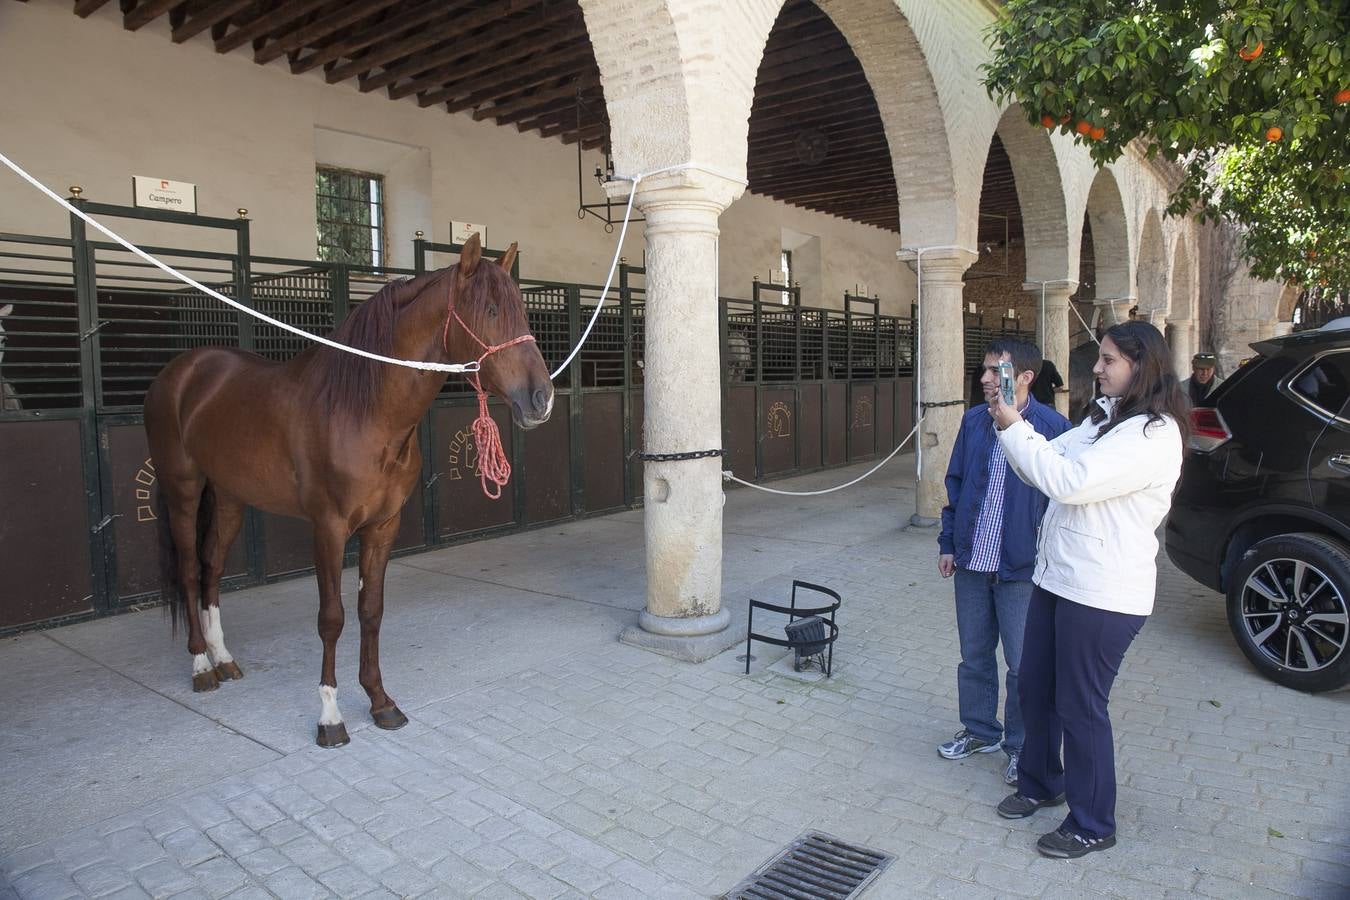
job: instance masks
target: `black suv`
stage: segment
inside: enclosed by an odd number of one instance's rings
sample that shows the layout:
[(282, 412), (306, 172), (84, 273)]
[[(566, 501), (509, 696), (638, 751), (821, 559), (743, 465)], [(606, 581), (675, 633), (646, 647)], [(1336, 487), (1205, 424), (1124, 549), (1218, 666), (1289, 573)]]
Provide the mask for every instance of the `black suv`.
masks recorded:
[(1166, 527), (1166, 550), (1172, 561), (1192, 578), (1227, 595), (1228, 622), (1240, 648), (1260, 671), (1282, 685), (1305, 691), (1326, 691), (1350, 682), (1350, 318), (1341, 318), (1315, 330), (1252, 344), (1257, 353), (1191, 414), (1195, 432)]

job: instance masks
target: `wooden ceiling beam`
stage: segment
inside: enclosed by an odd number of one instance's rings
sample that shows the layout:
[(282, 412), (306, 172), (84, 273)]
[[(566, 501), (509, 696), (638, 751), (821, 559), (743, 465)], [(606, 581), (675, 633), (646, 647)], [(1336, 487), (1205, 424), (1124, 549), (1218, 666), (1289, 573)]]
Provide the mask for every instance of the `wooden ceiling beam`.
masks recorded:
[(267, 12), (256, 17), (249, 23), (240, 25), (233, 31), (226, 34), (215, 41), (215, 48), (218, 53), (227, 53), (253, 40), (264, 39), (269, 34), (288, 26), (332, 0), (293, 0), (293, 2), (282, 2)]
[(336, 40), (306, 56), (293, 59), (290, 65), (292, 73), (299, 74), (395, 37), (402, 32), (426, 24), (429, 31), (435, 28), (434, 20), (455, 15), (464, 5), (464, 0), (455, 5), (444, 0), (432, 0), (412, 9), (403, 10), (365, 28), (342, 40)]
[[(447, 41), (458, 42), (466, 35), (479, 28), (499, 21), (520, 11), (537, 7), (540, 0), (499, 0), (491, 6), (458, 16), (443, 29), (430, 29), (403, 39), (382, 44), (363, 56), (343, 64), (328, 66), (325, 76), (328, 83), (337, 83), (359, 74), (404, 58), (418, 51)], [(568, 8), (568, 14), (574, 13), (574, 8)], [(460, 49), (460, 56), (469, 51)]]
[(564, 143), (574, 143), (578, 136), (583, 137), (597, 137), (608, 133), (608, 126), (606, 122), (585, 124), (578, 130), (574, 123), (565, 120), (538, 128), (540, 135), (545, 138), (562, 135)]
[(254, 61), (259, 64), (266, 64), (288, 53), (298, 52), (306, 46), (343, 31), (353, 25), (371, 17), (400, 0), (359, 0), (316, 19), (312, 22), (264, 45), (255, 51)]
[(827, 177), (793, 183), (783, 182), (761, 182), (750, 179), (754, 189), (780, 194), (786, 194), (800, 198), (810, 198), (828, 195), (855, 194), (866, 194), (878, 191), (895, 192), (894, 180), (879, 173), (860, 176), (856, 175)]
[[(568, 7), (555, 7), (552, 13), (545, 16), (552, 24), (539, 33), (527, 38), (488, 40), (486, 34), (483, 41), (471, 47), (462, 44), (437, 50), (372, 75), (361, 77), (360, 89), (364, 92), (387, 86), (391, 97), (395, 99), (445, 84), (451, 78), (466, 78), (506, 66), (513, 62), (543, 53), (553, 47), (586, 37), (585, 25)], [(406, 78), (413, 79), (404, 85), (396, 83)], [(492, 33), (497, 34), (506, 29), (504, 25)], [(557, 20), (572, 20), (562, 24)], [(528, 30), (536, 30), (533, 23)]]
[(826, 172), (804, 171), (799, 174), (781, 174), (769, 177), (751, 172), (748, 179), (750, 184), (758, 188), (781, 191), (805, 191), (817, 188), (834, 187), (887, 182), (894, 183), (887, 170), (879, 171), (874, 163), (856, 163), (849, 166)]
[(870, 87), (866, 86), (865, 80), (860, 78), (855, 67), (847, 65), (801, 75), (796, 79), (781, 81), (765, 86), (757, 86), (753, 102), (760, 103), (770, 102), (783, 97), (800, 97), (805, 91), (814, 93), (825, 88), (831, 93), (837, 90), (845, 90), (866, 89), (870, 96)]
[(837, 67), (847, 67), (860, 78), (865, 79), (859, 62), (849, 49), (821, 54), (808, 58), (771, 66), (762, 64), (757, 74), (755, 88), (757, 94), (761, 88), (786, 80), (792, 80), (827, 69), (833, 69)]
[(86, 18), (94, 12), (106, 4), (107, 0), (77, 0), (74, 7), (74, 13), (81, 18)]
[(143, 0), (123, 16), (123, 24), (125, 29), (131, 31), (137, 30), (185, 1), (183, 0)]
[(450, 84), (440, 90), (418, 96), (418, 104), (424, 107), (447, 101), (447, 110), (452, 113), (476, 107), (508, 92), (527, 90), (568, 75), (584, 73), (598, 78), (598, 68), (595, 66), (589, 41), (583, 41), (566, 51), (550, 53), (546, 59), (541, 59), (540, 64), (548, 63), (544, 68), (529, 67), (528, 74), (502, 83), (498, 74), (488, 73), (476, 78)]
[[(753, 114), (750, 121), (748, 144), (752, 153), (766, 147), (781, 146), (784, 141), (791, 141), (806, 128), (819, 127), (819, 124), (809, 122), (793, 123), (770, 128), (761, 126)], [(884, 136), (884, 129), (879, 119), (873, 122), (862, 120), (852, 120), (845, 124), (832, 125), (829, 130), (824, 132), (832, 145), (874, 135)]]
[[(849, 141), (837, 140), (831, 137), (826, 157), (819, 165), (828, 165), (840, 160), (857, 158), (865, 156), (870, 159), (890, 159), (889, 147), (884, 135), (868, 134)], [(748, 158), (751, 168), (768, 168), (787, 162), (798, 162), (799, 158), (794, 137), (788, 137), (773, 144), (757, 146), (749, 149)]]
[[(544, 112), (531, 119), (523, 120), (514, 123), (518, 130), (524, 132), (552, 126), (561, 126), (562, 130), (569, 128), (577, 128), (575, 108), (559, 108)], [(586, 127), (594, 122), (583, 120), (581, 127)]]
[(226, 21), (232, 16), (253, 4), (257, 0), (218, 0), (190, 16), (187, 22), (172, 31), (171, 38), (174, 43), (182, 43), (207, 29)]
[(503, 125), (531, 117), (533, 111), (548, 106), (556, 106), (560, 100), (565, 101), (572, 100), (579, 89), (584, 90), (598, 83), (598, 74), (592, 82), (589, 75), (579, 78), (568, 78), (565, 82), (551, 87), (541, 88), (531, 93), (518, 96), (513, 99), (478, 108), (472, 115), (477, 122), (490, 118)]
[(853, 119), (856, 114), (851, 112), (857, 101), (872, 98), (869, 90), (851, 92), (839, 92), (832, 96), (807, 98), (799, 102), (781, 103), (758, 109), (752, 109), (752, 119), (757, 119), (761, 124), (788, 119), (792, 119), (800, 123), (801, 127), (807, 127), (815, 121), (826, 121), (837, 118)]

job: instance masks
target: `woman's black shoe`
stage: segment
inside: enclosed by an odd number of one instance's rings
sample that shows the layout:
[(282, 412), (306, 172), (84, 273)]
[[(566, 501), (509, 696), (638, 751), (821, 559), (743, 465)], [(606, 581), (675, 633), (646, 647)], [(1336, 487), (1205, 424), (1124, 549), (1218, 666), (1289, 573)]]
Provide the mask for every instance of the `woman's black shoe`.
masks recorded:
[(1018, 819), (1028, 817), (1041, 808), (1057, 806), (1065, 803), (1065, 796), (1061, 794), (1051, 799), (1043, 801), (1035, 800), (1027, 797), (1018, 792), (1004, 798), (997, 806), (997, 811), (1000, 816), (1009, 819)]
[(1090, 839), (1062, 829), (1043, 835), (1037, 842), (1037, 848), (1043, 856), (1066, 859), (1075, 859), (1094, 851), (1108, 849), (1117, 843), (1114, 835), (1099, 839)]

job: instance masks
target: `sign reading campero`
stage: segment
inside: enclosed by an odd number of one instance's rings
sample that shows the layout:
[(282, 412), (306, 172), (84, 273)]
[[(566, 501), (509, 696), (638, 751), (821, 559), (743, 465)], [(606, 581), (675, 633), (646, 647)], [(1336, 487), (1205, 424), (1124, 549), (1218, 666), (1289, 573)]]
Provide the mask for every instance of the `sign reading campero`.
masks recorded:
[(197, 210), (196, 201), (196, 185), (190, 183), (174, 181), (144, 176), (133, 176), (134, 203), (136, 207), (161, 209), (195, 214)]

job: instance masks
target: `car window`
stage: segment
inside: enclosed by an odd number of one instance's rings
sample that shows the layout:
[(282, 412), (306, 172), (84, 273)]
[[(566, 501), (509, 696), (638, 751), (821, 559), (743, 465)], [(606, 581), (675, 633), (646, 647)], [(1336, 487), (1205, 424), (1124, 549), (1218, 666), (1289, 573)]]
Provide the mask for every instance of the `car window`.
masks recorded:
[(1350, 397), (1350, 351), (1330, 353), (1318, 359), (1295, 377), (1290, 383), (1290, 387), (1298, 394), (1328, 415), (1340, 415)]

